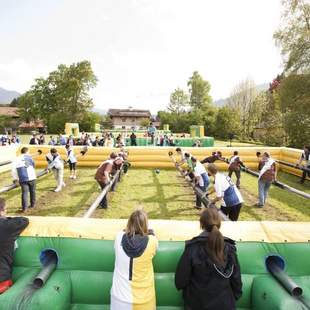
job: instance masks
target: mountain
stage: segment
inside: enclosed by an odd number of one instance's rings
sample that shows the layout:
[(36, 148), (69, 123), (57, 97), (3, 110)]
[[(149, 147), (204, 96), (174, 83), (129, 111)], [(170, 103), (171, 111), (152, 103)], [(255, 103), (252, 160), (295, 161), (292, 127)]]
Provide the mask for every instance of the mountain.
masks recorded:
[(15, 98), (19, 97), (21, 94), (15, 91), (7, 90), (3, 88), (0, 87), (0, 103), (5, 104), (9, 104)]
[(101, 115), (106, 115), (107, 114), (107, 110), (102, 109), (94, 107), (92, 110), (92, 111), (97, 113)]
[[(216, 100), (213, 102), (215, 106), (219, 107), (223, 107), (227, 102), (229, 98), (229, 97), (225, 98), (221, 98), (217, 100)], [(267, 83), (261, 83), (263, 84), (256, 85), (256, 88), (258, 92), (265, 91), (269, 89), (269, 84)]]

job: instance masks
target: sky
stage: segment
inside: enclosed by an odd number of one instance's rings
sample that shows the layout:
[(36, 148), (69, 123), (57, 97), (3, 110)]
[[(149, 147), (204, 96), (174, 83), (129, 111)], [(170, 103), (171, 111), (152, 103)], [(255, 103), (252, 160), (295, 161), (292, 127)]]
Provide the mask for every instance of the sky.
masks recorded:
[(36, 78), (41, 76), (45, 77), (61, 63), (69, 64), (83, 60), (90, 60), (99, 84), (90, 92), (96, 107), (101, 109), (134, 107), (150, 109), (153, 113), (166, 108), (171, 92), (178, 87), (187, 89), (187, 81), (196, 69), (211, 85), (211, 95), (214, 100), (227, 97), (237, 83), (249, 77), (255, 80), (255, 84), (268, 83), (282, 70), (282, 64), (279, 49), (275, 46), (272, 36), (280, 22), (281, 0), (44, 0), (0, 0), (0, 87), (21, 92), (28, 90)]

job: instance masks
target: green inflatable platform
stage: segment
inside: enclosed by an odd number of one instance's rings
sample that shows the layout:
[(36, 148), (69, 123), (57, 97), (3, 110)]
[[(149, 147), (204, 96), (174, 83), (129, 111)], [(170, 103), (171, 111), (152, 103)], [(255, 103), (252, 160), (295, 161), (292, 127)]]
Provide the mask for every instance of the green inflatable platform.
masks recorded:
[[(64, 310), (68, 309), (81, 310), (98, 310), (109, 309), (110, 292), (114, 263), (114, 255), (113, 240), (98, 240), (75, 238), (51, 237), (20, 237), (18, 241), (19, 246), (16, 252), (13, 277), (15, 284), (10, 290), (0, 296), (0, 310), (16, 309), (39, 310)], [(237, 305), (239, 309), (283, 309), (288, 310), (307, 309), (303, 302), (289, 295), (267, 272), (264, 265), (265, 257), (272, 253), (281, 255), (286, 261), (286, 271), (303, 289), (303, 299), (310, 301), (310, 243), (276, 243), (254, 242), (239, 242), (237, 246), (243, 281), (243, 294)], [(161, 241), (154, 263), (156, 283), (157, 309), (166, 310), (183, 309), (181, 293), (176, 290), (174, 284), (174, 274), (178, 260), (183, 250), (184, 242), (178, 241)], [(59, 257), (58, 266), (44, 287), (36, 291), (32, 298), (28, 299), (22, 298), (21, 294), (40, 269), (39, 255), (44, 249), (52, 249), (56, 251)]]

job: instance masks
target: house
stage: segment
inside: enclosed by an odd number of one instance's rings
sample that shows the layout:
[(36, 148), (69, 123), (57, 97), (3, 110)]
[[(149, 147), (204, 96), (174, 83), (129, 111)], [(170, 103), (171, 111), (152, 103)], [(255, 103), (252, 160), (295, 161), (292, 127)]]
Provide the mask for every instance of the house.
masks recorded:
[(19, 117), (18, 113), (18, 109), (17, 107), (1, 106), (0, 107), (0, 116), (10, 117), (11, 118), (18, 119)]
[(110, 109), (108, 110), (108, 114), (111, 119), (113, 128), (130, 129), (134, 127), (134, 128), (145, 127), (151, 120), (151, 114), (149, 110), (146, 110), (134, 109), (130, 107), (127, 109)]
[(38, 120), (37, 121), (23, 122), (18, 126), (19, 130), (22, 132), (30, 132), (37, 131), (41, 133), (46, 132), (46, 128), (43, 122), (44, 121)]

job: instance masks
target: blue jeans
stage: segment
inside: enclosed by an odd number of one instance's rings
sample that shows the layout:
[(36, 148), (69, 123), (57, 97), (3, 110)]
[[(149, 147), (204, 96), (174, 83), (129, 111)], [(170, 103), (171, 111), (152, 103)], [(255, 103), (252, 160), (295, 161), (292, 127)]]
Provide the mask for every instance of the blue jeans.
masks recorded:
[[(203, 186), (200, 186), (199, 184), (196, 186), (204, 192), (207, 190), (209, 183), (210, 182), (207, 174), (205, 173), (200, 176), (202, 177), (204, 182)], [(201, 204), (202, 202), (200, 197), (197, 193), (196, 195), (196, 205), (197, 207), (201, 207)]]
[(259, 180), (258, 183), (258, 187), (259, 201), (259, 205), (264, 206), (268, 195), (268, 192), (272, 183), (273, 182), (266, 182), (262, 180)]

